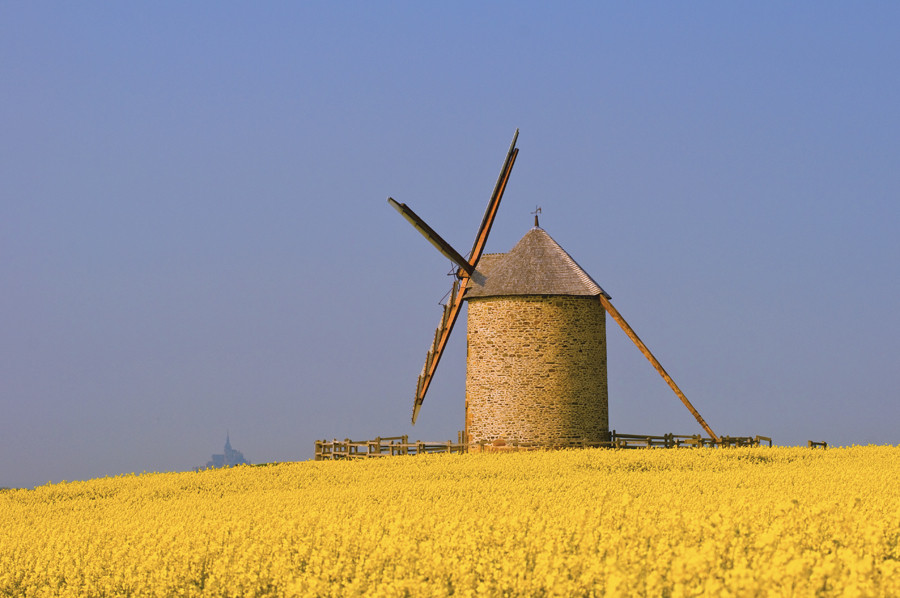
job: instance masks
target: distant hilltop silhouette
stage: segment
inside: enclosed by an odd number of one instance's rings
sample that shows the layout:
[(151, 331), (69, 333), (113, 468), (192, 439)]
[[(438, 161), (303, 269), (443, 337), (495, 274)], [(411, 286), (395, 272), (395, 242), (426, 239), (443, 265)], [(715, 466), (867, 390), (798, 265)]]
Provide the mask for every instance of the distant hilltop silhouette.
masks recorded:
[(215, 468), (232, 467), (238, 465), (250, 465), (250, 462), (246, 460), (241, 452), (233, 449), (230, 443), (230, 435), (226, 432), (226, 441), (223, 454), (213, 454), (211, 461), (207, 462), (206, 469)]

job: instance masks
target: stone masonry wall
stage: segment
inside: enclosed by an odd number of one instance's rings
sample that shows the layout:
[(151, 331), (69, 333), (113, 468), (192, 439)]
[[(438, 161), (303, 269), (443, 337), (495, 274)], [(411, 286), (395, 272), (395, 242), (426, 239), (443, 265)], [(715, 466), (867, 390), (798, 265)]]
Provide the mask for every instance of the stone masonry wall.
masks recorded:
[(466, 402), (466, 431), (470, 442), (504, 440), (547, 444), (585, 439), (591, 441), (608, 440), (608, 401), (606, 357), (605, 311), (596, 297), (578, 296), (511, 296), (470, 299), (468, 307), (468, 336)]

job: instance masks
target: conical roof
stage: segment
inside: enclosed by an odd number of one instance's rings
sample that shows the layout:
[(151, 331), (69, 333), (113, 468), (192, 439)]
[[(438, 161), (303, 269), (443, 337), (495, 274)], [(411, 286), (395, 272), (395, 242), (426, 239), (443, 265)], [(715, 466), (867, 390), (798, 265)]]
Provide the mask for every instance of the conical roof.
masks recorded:
[(475, 272), (469, 280), (466, 299), (481, 297), (519, 295), (564, 295), (593, 296), (601, 294), (610, 297), (603, 290), (572, 258), (569, 254), (542, 229), (536, 226), (529, 231), (514, 247), (510, 252), (503, 254), (485, 254), (479, 261)]

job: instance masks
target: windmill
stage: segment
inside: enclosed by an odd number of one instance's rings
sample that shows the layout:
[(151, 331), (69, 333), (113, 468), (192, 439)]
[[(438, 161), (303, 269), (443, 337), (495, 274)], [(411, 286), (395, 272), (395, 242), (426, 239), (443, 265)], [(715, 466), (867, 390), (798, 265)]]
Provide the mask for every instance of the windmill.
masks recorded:
[(465, 299), (469, 301), (469, 360), (467, 367), (466, 433), (470, 439), (485, 440), (512, 436), (519, 440), (548, 440), (536, 427), (548, 428), (553, 440), (608, 436), (606, 377), (605, 314), (609, 314), (655, 368), (711, 438), (720, 440), (642, 341), (610, 302), (610, 296), (538, 225), (539, 208), (535, 210), (535, 225), (509, 253), (484, 255), (485, 246), (518, 153), (516, 130), (468, 257), (458, 252), (406, 205), (389, 197), (387, 201), (435, 247), (456, 265), (455, 279), (416, 386), (412, 416), (414, 425)]

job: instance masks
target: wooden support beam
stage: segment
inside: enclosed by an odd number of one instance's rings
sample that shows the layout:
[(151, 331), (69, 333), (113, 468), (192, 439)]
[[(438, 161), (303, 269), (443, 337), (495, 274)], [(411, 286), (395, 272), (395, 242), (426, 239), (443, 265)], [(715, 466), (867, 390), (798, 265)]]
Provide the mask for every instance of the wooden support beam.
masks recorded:
[(705, 431), (716, 442), (721, 441), (713, 431), (698, 412), (666, 371), (617, 310), (613, 307), (608, 298), (600, 293), (599, 298), (604, 308), (623, 330), (668, 384), (675, 393)]

